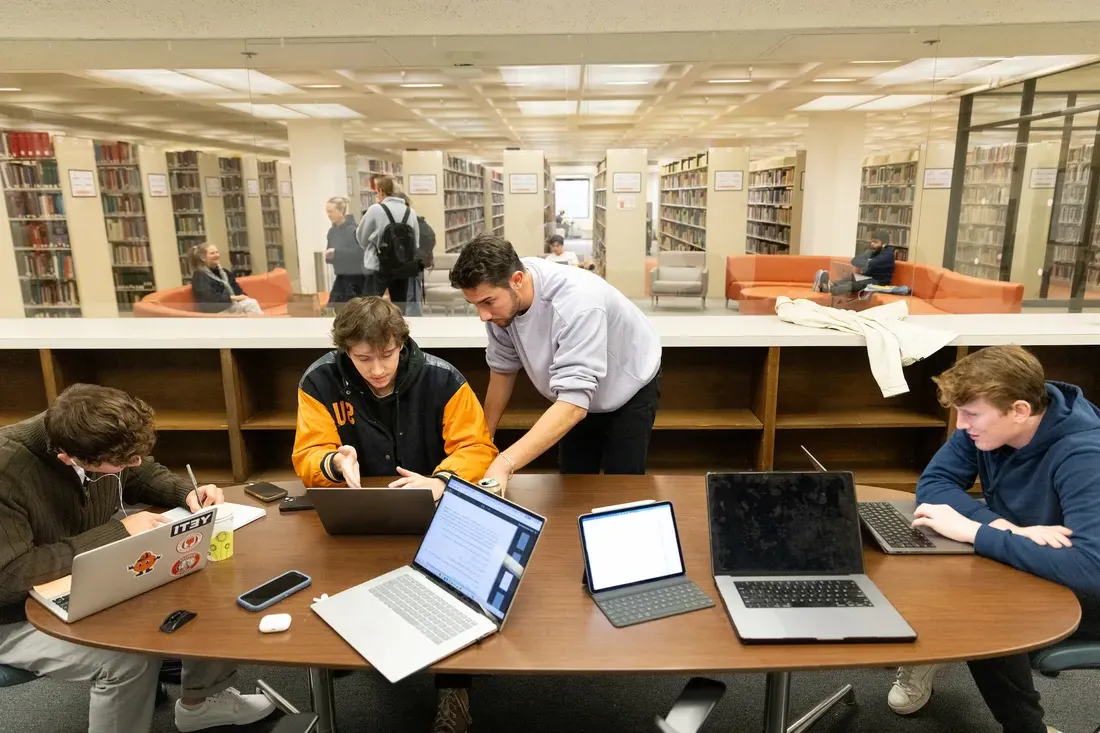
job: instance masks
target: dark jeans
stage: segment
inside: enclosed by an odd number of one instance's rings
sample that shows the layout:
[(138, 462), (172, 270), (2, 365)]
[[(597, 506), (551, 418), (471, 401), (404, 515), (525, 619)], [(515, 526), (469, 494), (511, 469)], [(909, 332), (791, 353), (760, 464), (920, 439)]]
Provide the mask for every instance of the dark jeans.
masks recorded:
[[(1040, 696), (1035, 688), (1028, 654), (1019, 654), (1006, 657), (967, 662), (971, 674), (987, 706), (1005, 733), (1046, 733), (1043, 708), (1040, 702)], [(1072, 639), (1100, 640), (1100, 618), (1091, 618), (1084, 613), (1079, 628)]]
[(559, 465), (561, 474), (598, 474), (602, 471), (607, 474), (644, 474), (646, 470), (648, 447), (660, 396), (660, 370), (657, 375), (620, 408), (610, 413), (590, 413), (569, 431), (559, 442)]
[(870, 279), (861, 279), (857, 280), (853, 274), (833, 282), (830, 286), (830, 292), (834, 295), (849, 295), (858, 294), (874, 281)]
[(394, 278), (383, 276), (376, 272), (366, 276), (366, 285), (364, 295), (382, 296), (388, 288), (391, 302), (400, 306), (406, 302), (409, 288), (409, 278)]
[(366, 285), (367, 275), (343, 275), (337, 274), (334, 279), (329, 298), (329, 303), (344, 303), (354, 298), (364, 295), (364, 289)]

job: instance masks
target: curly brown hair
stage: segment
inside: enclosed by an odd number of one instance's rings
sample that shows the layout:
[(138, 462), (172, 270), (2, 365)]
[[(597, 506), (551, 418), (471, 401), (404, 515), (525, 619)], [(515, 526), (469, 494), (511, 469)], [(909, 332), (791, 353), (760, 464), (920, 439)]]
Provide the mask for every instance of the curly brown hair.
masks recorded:
[(359, 344), (365, 343), (378, 352), (386, 350), (392, 342), (398, 349), (404, 345), (409, 335), (409, 327), (400, 310), (393, 303), (380, 297), (369, 296), (354, 298), (346, 303), (334, 320), (332, 332), (333, 343), (337, 348), (346, 352)]
[(114, 388), (88, 384), (74, 384), (63, 391), (45, 413), (45, 427), (52, 450), (65, 453), (88, 465), (110, 464), (125, 465), (137, 458), (150, 455), (156, 440), (154, 411), (145, 401)]
[(983, 398), (1005, 415), (1018, 400), (1029, 403), (1033, 415), (1043, 415), (1049, 403), (1043, 367), (1037, 358), (1018, 344), (987, 347), (966, 356), (933, 380), (937, 385), (939, 402), (946, 408), (959, 407)]

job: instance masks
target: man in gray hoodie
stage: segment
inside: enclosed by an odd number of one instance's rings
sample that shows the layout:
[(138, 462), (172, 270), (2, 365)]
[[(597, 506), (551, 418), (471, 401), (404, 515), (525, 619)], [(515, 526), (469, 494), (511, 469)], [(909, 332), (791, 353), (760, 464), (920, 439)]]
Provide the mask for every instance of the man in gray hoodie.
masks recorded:
[(623, 294), (594, 273), (533, 258), (520, 259), (510, 243), (495, 234), (482, 233), (464, 247), (450, 273), (451, 282), (476, 309), (488, 332), (487, 362), (491, 371), (484, 409), (490, 432), (494, 432), (511, 396), (518, 370), (524, 369), (536, 389), (553, 403), (520, 440), (501, 452), (485, 474), (505, 488), (510, 475), (558, 443), (560, 471), (566, 474), (644, 474), (649, 441), (658, 405), (661, 350), (659, 337), (648, 318)]
[(355, 236), (363, 251), (363, 263), (367, 281), (362, 295), (382, 296), (388, 288), (390, 292), (390, 301), (403, 308), (409, 289), (409, 279), (405, 277), (395, 277), (392, 273), (382, 272), (378, 250), (379, 242), (387, 226), (391, 224), (390, 215), (397, 224), (403, 221), (406, 211), (410, 212), (407, 223), (412, 229), (417, 250), (419, 250), (419, 227), (415, 210), (410, 210), (399, 194), (395, 179), (387, 176), (376, 180), (378, 201), (367, 209), (359, 223)]

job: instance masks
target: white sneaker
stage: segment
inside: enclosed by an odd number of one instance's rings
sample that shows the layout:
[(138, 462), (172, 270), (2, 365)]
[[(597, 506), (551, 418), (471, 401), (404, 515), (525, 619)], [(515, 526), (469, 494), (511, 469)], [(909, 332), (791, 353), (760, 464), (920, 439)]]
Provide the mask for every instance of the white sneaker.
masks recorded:
[(247, 725), (263, 719), (275, 710), (274, 704), (261, 694), (242, 695), (237, 689), (231, 687), (207, 699), (199, 706), (195, 708), (184, 707), (181, 701), (176, 701), (175, 712), (176, 727), (183, 733), (188, 733), (218, 726), (231, 725)]
[(899, 668), (896, 679), (888, 694), (888, 703), (890, 708), (899, 715), (910, 715), (921, 709), (929, 700), (932, 694), (934, 677), (942, 665), (929, 665), (925, 666), (904, 667)]

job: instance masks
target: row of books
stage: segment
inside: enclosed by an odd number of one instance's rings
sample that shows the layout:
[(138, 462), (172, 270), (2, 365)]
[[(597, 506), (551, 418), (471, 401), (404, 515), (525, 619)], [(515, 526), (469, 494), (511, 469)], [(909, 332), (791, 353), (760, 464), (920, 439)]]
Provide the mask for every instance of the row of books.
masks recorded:
[(236, 231), (244, 231), (246, 228), (246, 218), (244, 213), (227, 213), (225, 217), (227, 230), (231, 232)]
[(270, 194), (263, 194), (261, 197), (261, 209), (265, 212), (277, 212), (279, 207), (278, 198), (276, 195)]
[(280, 212), (277, 209), (269, 211), (265, 211), (262, 213), (263, 225), (266, 228), (280, 228)]
[(661, 180), (661, 185), (662, 191), (690, 188), (705, 189), (707, 186), (707, 171), (704, 169), (687, 172), (677, 173), (663, 176)]
[(122, 270), (114, 272), (114, 283), (117, 288), (129, 288), (136, 289), (140, 288), (153, 289), (155, 288), (151, 271), (135, 270)]
[(972, 205), (981, 205), (1008, 204), (1010, 197), (1010, 192), (1008, 188), (980, 187), (982, 188), (968, 188), (963, 190), (962, 203)]
[(693, 189), (695, 190), (662, 191), (660, 200), (662, 205), (694, 206), (704, 208), (706, 207), (706, 191), (701, 189)]
[(281, 247), (283, 243), (281, 229), (277, 228), (269, 229), (265, 228), (264, 237), (266, 246), (270, 247), (275, 246)]
[(954, 271), (967, 276), (991, 280), (1000, 280), (1000, 264), (973, 263), (972, 261), (964, 262), (956, 260)]
[(276, 161), (258, 161), (258, 173), (261, 177), (268, 176), (273, 177), (277, 176)]
[(131, 168), (100, 168), (98, 174), (101, 190), (119, 192), (141, 192), (142, 184), (140, 172), (136, 166)]
[(889, 207), (860, 205), (859, 221), (864, 223), (879, 224), (911, 225), (913, 212), (912, 207)]
[(169, 181), (170, 187), (173, 192), (180, 191), (199, 191), (201, 184), (198, 172), (181, 171), (169, 171)]
[(270, 245), (266, 247), (266, 252), (269, 269), (277, 267), (284, 267), (282, 246)]
[(696, 249), (704, 249), (706, 239), (705, 230), (679, 227), (669, 222), (662, 221), (660, 225), (660, 232), (663, 243), (666, 238), (672, 241), (677, 241), (691, 245)]
[(132, 312), (134, 304), (140, 301), (150, 291), (146, 290), (122, 290), (116, 292), (116, 300), (117, 306), (120, 312)]
[(120, 219), (105, 219), (106, 231), (108, 240), (113, 242), (139, 240), (147, 240), (149, 236), (147, 224), (145, 218), (124, 218)]
[(749, 184), (750, 188), (764, 186), (793, 186), (794, 182), (794, 167), (785, 167), (781, 168), (750, 172)]
[(484, 206), (484, 192), (451, 191), (445, 191), (444, 203), (446, 209), (456, 209), (465, 207), (480, 206)]
[(706, 227), (706, 209), (663, 208), (661, 214), (662, 220), (684, 225), (689, 225), (695, 227)]
[(767, 224), (762, 224), (751, 222), (748, 225), (748, 236), (768, 240), (776, 241), (783, 244), (789, 244), (791, 229), (787, 226)]
[(456, 156), (446, 154), (444, 157), (444, 166), (446, 169), (480, 177), (484, 176), (484, 170), (483, 166), (465, 160)]
[(249, 248), (247, 233), (243, 231), (228, 232), (228, 244), (230, 252), (238, 252), (243, 251), (247, 252)]
[(76, 281), (23, 281), (21, 285), (23, 296), (24, 304), (31, 307), (44, 305), (55, 306), (63, 305), (77, 308), (80, 304)]
[(173, 210), (178, 213), (181, 212), (201, 212), (203, 208), (201, 193), (194, 193), (172, 194), (172, 200)]
[(662, 167), (662, 175), (672, 174), (699, 168), (707, 168), (709, 160), (709, 155), (706, 151), (668, 164)]
[(915, 186), (917, 162), (904, 163), (865, 167), (862, 172), (862, 186), (880, 186), (884, 185), (895, 186)]
[(793, 189), (775, 188), (777, 189), (763, 189), (749, 191), (748, 204), (779, 206), (779, 205), (790, 206), (793, 200)]
[(66, 222), (58, 221), (54, 222), (11, 222), (10, 225), (14, 247), (66, 248), (70, 246), (67, 226)]
[(142, 195), (133, 193), (121, 194), (103, 193), (102, 197), (102, 201), (104, 213), (108, 215), (115, 214), (144, 214), (144, 208)]
[(967, 168), (964, 178), (964, 185), (1008, 185), (1011, 181), (1013, 163), (1006, 163), (1001, 165)]
[(151, 266), (150, 250), (148, 244), (113, 244), (113, 264), (117, 265), (136, 266)]
[(449, 230), (456, 227), (468, 225), (484, 221), (484, 209), (473, 209), (447, 211), (445, 214), (445, 228)]
[(242, 177), (238, 175), (223, 175), (221, 178), (221, 187), (223, 196), (230, 194), (238, 194), (243, 197), (244, 186)]
[(243, 194), (239, 193), (232, 193), (223, 195), (223, 201), (224, 207), (227, 212), (239, 212), (243, 213), (245, 209), (245, 198)]
[(175, 226), (177, 233), (192, 235), (205, 235), (205, 230), (203, 217), (195, 216), (177, 215), (175, 218)]
[(1004, 229), (1000, 228), (992, 228), (985, 226), (980, 226), (961, 224), (958, 230), (958, 242), (963, 243), (990, 245), (1003, 245)]
[(0, 164), (0, 177), (4, 188), (10, 189), (17, 188), (60, 188), (60, 179), (56, 161), (50, 160), (36, 161), (4, 162)]
[(1007, 221), (1007, 207), (963, 207), (960, 213), (959, 220), (960, 224), (980, 224), (990, 226), (1004, 226)]
[(134, 143), (120, 142), (109, 142), (95, 141), (93, 144), (95, 156), (97, 163), (116, 164), (137, 164), (137, 147)]
[(75, 278), (75, 270), (71, 254), (67, 251), (20, 253), (16, 260), (20, 276), (70, 280)]
[(23, 218), (64, 216), (65, 211), (62, 193), (39, 193), (15, 191), (6, 192), (9, 216), (14, 219)]
[(893, 205), (898, 206), (903, 205), (908, 206), (913, 204), (914, 198), (914, 189), (910, 187), (904, 188), (883, 187), (881, 188), (864, 188), (861, 192), (861, 204), (874, 204), (886, 206)]
[(51, 138), (48, 133), (35, 132), (5, 131), (0, 133), (0, 157), (31, 158), (50, 158), (55, 156)]
[(444, 170), (444, 187), (445, 191), (458, 191), (479, 192), (483, 193), (483, 184), (479, 184), (477, 180), (466, 175)]
[(997, 146), (982, 146), (972, 149), (967, 152), (967, 165), (1007, 162), (1013, 162), (1016, 145), (1011, 143)]
[[(903, 228), (891, 228), (888, 235), (890, 239), (889, 243), (897, 247), (908, 247), (910, 240), (910, 230)], [(857, 228), (857, 240), (862, 243), (870, 243), (871, 239), (879, 231), (874, 224), (860, 223)]]
[(469, 226), (447, 232), (445, 238), (445, 252), (454, 252), (459, 250), (468, 242), (476, 236), (484, 231), (484, 220), (475, 222)]
[(492, 215), (495, 219), (497, 217), (503, 216), (504, 211), (504, 207), (503, 202), (499, 204), (494, 204), (492, 207)]
[(755, 239), (748, 239), (746, 245), (746, 252), (750, 254), (786, 254), (789, 249), (788, 245), (767, 241)]
[(198, 151), (174, 151), (167, 153), (167, 163), (169, 168), (197, 168), (198, 164)]
[(219, 164), (219, 168), (222, 174), (241, 174), (242, 170), (242, 162), (241, 158), (233, 157), (220, 157), (218, 160)]
[(230, 267), (235, 274), (245, 273), (250, 275), (252, 266), (250, 253), (247, 251), (232, 251), (229, 253)]
[(779, 208), (763, 206), (748, 206), (748, 219), (763, 222), (790, 225), (792, 216), (792, 209), (788, 208)]

